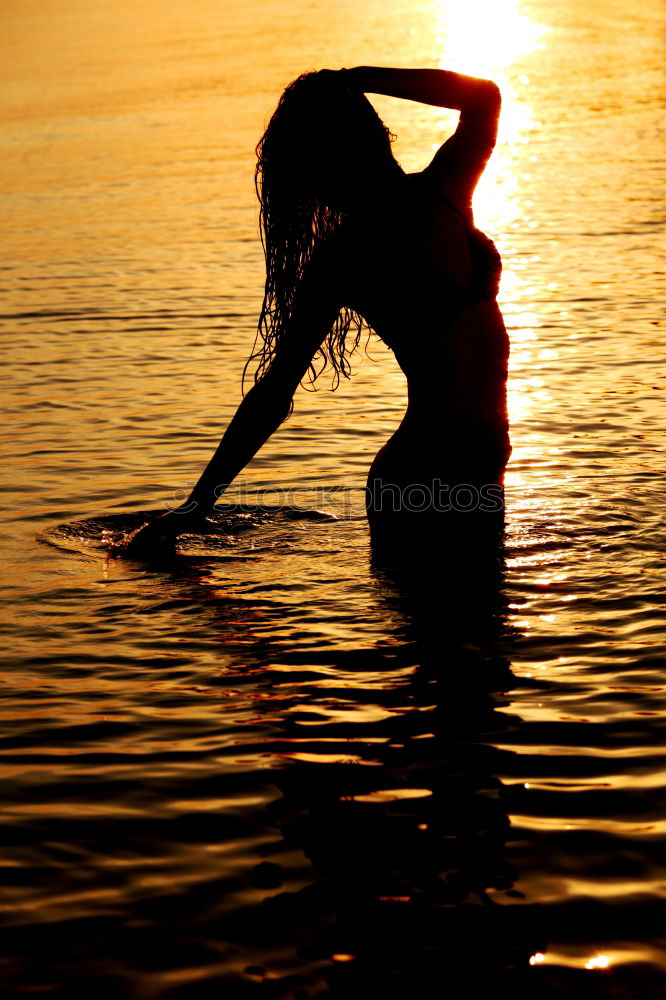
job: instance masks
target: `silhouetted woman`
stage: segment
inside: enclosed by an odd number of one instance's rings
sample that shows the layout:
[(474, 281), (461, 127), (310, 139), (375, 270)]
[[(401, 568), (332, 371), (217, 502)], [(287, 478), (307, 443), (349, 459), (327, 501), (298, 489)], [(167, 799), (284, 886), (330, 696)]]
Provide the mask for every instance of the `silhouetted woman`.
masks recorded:
[[(304, 376), (314, 379), (329, 365), (337, 378), (349, 375), (349, 359), (365, 322), (392, 350), (408, 381), (408, 408), (400, 426), (373, 461), (368, 480), (368, 514), (375, 542), (409, 537), (414, 527), (428, 531), (453, 511), (487, 511), (491, 518), (501, 507), (501, 480), (510, 451), (506, 405), (508, 338), (496, 300), (502, 262), (492, 242), (473, 226), (472, 195), (495, 144), (501, 96), (495, 83), (445, 71), (361, 67), (304, 74), (287, 87), (258, 147), (257, 183), (267, 274), (256, 349), (248, 362), (257, 361), (255, 380), (185, 505), (139, 528), (124, 547), (129, 555), (149, 555), (183, 532), (196, 531), (219, 497), (291, 411), (293, 394)], [(423, 171), (406, 174), (392, 155), (390, 133), (365, 96), (366, 91), (461, 111), (458, 127)]]

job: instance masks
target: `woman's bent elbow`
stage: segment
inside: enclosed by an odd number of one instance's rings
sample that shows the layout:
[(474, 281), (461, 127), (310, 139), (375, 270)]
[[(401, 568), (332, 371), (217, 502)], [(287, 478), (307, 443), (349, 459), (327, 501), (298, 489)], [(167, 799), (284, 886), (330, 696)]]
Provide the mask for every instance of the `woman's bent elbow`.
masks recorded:
[(488, 80), (483, 80), (483, 89), (479, 96), (480, 100), (484, 107), (492, 110), (499, 114), (502, 100), (500, 88), (494, 81)]
[(483, 79), (479, 79), (474, 95), (473, 107), (469, 108), (469, 110), (488, 112), (499, 115), (501, 107), (501, 92), (499, 87), (494, 81)]

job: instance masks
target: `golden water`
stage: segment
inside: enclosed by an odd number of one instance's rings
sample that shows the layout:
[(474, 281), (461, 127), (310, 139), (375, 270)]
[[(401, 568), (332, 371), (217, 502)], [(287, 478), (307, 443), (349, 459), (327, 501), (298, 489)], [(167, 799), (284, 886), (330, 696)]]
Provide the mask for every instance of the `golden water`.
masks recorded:
[[(2, 769), (7, 981), (70, 998), (75, 986), (122, 997), (194, 997), (319, 989), (412, 988), (428, 963), (413, 951), (432, 949), (423, 994), (468, 956), (470, 973), (481, 958), (531, 989), (656, 997), (666, 968), (658, 937), (664, 897), (663, 462), (660, 433), (664, 391), (663, 258), (659, 253), (663, 182), (661, 2), (618, 0), (442, 0), (353, 3), (120, 0), (109, 6), (72, 0), (7, 0), (0, 14), (3, 125), (0, 166), (4, 243), (0, 305), (4, 341), (3, 586), (6, 610)], [(283, 86), (304, 69), (358, 65), (441, 66), (497, 79), (505, 97), (499, 145), (477, 195), (476, 222), (494, 237), (505, 261), (500, 299), (511, 338), (510, 407), (514, 450), (507, 476), (507, 561), (502, 611), (463, 635), (445, 607), (426, 644), (410, 609), (369, 566), (367, 532), (358, 500), (372, 456), (395, 428), (404, 407), (404, 381), (389, 353), (374, 341), (336, 394), (297, 392), (295, 413), (247, 468), (233, 497), (262, 487), (292, 489), (291, 500), (344, 514), (340, 521), (290, 520), (273, 511), (211, 552), (160, 571), (105, 559), (93, 539), (128, 513), (164, 507), (197, 477), (240, 399), (240, 374), (253, 339), (263, 280), (253, 181), (254, 146)], [(377, 98), (405, 169), (422, 168), (454, 123), (453, 114)], [(349, 902), (393, 943), (385, 954), (352, 923)], [(503, 681), (473, 696), (464, 685), (489, 662)], [(375, 844), (393, 845), (370, 878)], [(438, 878), (450, 894), (423, 903)], [(416, 873), (417, 829), (429, 838)]]

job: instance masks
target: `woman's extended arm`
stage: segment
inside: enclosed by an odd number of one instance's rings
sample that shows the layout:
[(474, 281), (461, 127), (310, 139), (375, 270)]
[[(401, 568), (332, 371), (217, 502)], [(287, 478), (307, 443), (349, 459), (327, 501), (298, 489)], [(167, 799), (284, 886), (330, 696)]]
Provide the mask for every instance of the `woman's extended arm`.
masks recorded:
[(280, 378), (270, 371), (248, 391), (227, 428), (216, 450), (182, 509), (203, 516), (211, 512), (217, 499), (249, 462), (287, 417), (295, 387), (288, 378)]
[(379, 94), (460, 111), (460, 120), (455, 133), (440, 148), (427, 170), (432, 175), (446, 175), (454, 181), (460, 193), (462, 205), (470, 205), (473, 192), (492, 152), (496, 141), (501, 103), (500, 90), (494, 82), (439, 69), (397, 69), (374, 67), (358, 67), (340, 71), (348, 85), (368, 93)]
[(332, 281), (324, 262), (312, 260), (302, 280), (287, 329), (269, 369), (245, 396), (228, 426), (216, 451), (185, 503), (141, 527), (119, 549), (120, 553), (140, 557), (154, 554), (166, 541), (195, 527), (210, 513), (221, 494), (287, 417), (293, 395), (318, 349), (334, 323), (339, 308), (332, 291)]

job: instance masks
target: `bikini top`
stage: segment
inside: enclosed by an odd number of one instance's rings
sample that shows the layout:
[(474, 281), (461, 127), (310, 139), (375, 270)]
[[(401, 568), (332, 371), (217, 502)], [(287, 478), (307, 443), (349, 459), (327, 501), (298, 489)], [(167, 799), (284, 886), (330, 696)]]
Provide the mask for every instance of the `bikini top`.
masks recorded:
[(501, 256), (492, 240), (477, 228), (470, 228), (468, 232), (469, 247), (472, 264), (472, 277), (467, 292), (467, 299), (470, 303), (480, 301), (495, 300), (498, 294), (502, 268)]
[[(405, 226), (412, 227), (423, 211), (430, 215), (433, 197), (444, 208), (458, 218), (464, 228), (467, 237), (471, 266), (471, 276), (468, 284), (462, 287), (452, 276), (446, 283), (447, 293), (461, 308), (482, 301), (495, 301), (498, 295), (502, 268), (501, 257), (493, 241), (479, 229), (470, 224), (469, 220), (457, 206), (444, 195), (439, 186), (428, 184), (427, 195), (417, 194), (410, 221), (405, 220)], [(411, 238), (418, 237), (419, 233), (414, 233)], [(425, 179), (423, 173), (419, 176)]]
[(464, 300), (466, 304), (489, 300), (494, 301), (498, 295), (502, 268), (501, 257), (494, 243), (489, 237), (476, 227), (470, 226), (468, 221), (460, 210), (446, 198), (441, 198), (445, 205), (461, 219), (468, 235), (468, 243), (472, 268), (470, 284), (465, 291)]
[[(452, 275), (445, 277), (437, 267), (436, 272), (440, 280), (438, 284), (433, 284), (433, 307), (438, 300), (441, 305), (441, 295), (445, 294), (449, 300), (449, 307), (461, 308), (483, 301), (495, 301), (498, 294), (502, 269), (501, 257), (493, 241), (479, 229), (470, 224), (469, 220), (458, 207), (442, 194), (441, 189), (435, 191), (431, 185), (426, 195), (419, 184), (413, 203), (407, 202), (397, 218), (392, 217), (391, 224), (393, 231), (397, 223), (407, 244), (419, 247), (432, 238), (432, 231), (426, 219), (431, 218), (433, 198), (461, 221), (467, 237), (471, 268), (471, 277), (466, 285), (459, 284)], [(429, 270), (421, 254), (414, 252), (415, 276), (417, 280)], [(386, 224), (386, 220), (377, 218), (376, 223), (378, 228)], [(411, 176), (425, 178), (423, 174)], [(387, 239), (389, 247), (393, 239)]]

